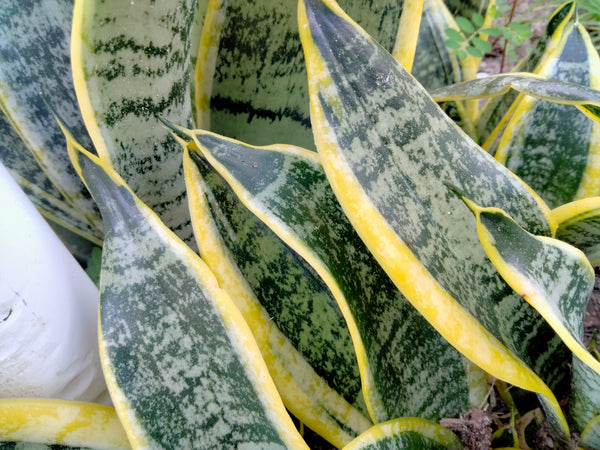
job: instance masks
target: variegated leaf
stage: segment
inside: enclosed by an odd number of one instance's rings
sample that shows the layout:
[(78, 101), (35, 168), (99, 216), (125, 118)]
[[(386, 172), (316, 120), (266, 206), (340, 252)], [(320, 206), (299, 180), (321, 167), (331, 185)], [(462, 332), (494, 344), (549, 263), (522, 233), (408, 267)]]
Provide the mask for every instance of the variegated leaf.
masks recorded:
[(414, 310), (381, 269), (352, 228), (336, 200), (317, 157), (314, 153), (294, 147), (276, 146), (257, 148), (201, 131), (193, 131), (192, 135), (202, 153), (210, 163), (227, 181), (242, 202), (313, 267), (332, 292), (345, 316), (352, 335), (361, 373), (366, 404), (374, 421), (379, 422), (405, 416), (417, 416), (433, 420), (443, 417), (456, 417), (476, 404), (480, 404), (485, 396), (486, 384), (478, 369), (470, 365)]
[(375, 425), (346, 446), (342, 450), (404, 450), (415, 450), (419, 449), (426, 450), (458, 450), (463, 449), (463, 444), (451, 431), (437, 424), (418, 418), (403, 418)]
[(142, 203), (108, 165), (79, 147), (72, 147), (72, 161), (98, 203), (107, 231), (103, 249), (100, 310), (100, 353), (111, 396), (133, 448), (173, 447), (234, 448), (252, 445), (273, 448), (307, 448), (287, 414), (249, 329), (230, 297), (220, 288), (212, 272), (196, 254), (173, 234), (147, 206)]
[[(544, 32), (531, 53), (515, 67), (514, 71), (536, 73), (539, 66), (560, 42), (565, 28), (569, 22), (575, 10), (575, 1), (568, 1), (559, 7), (551, 17)], [(479, 139), (485, 149), (492, 148), (493, 143), (511, 115), (513, 106), (520, 98), (518, 92), (510, 91), (505, 94), (492, 99), (485, 104), (476, 123), (476, 128)]]
[(191, 109), (189, 85), (190, 67), (189, 47), (192, 39), (189, 35), (196, 10), (196, 0), (179, 0), (175, 2), (157, 2), (150, 0), (107, 2), (96, 0), (76, 0), (74, 9), (71, 49), (75, 87), (85, 122), (98, 154), (122, 176), (142, 200), (158, 213), (163, 221), (190, 245), (195, 245), (186, 202), (180, 147), (159, 122), (158, 115), (180, 123), (191, 124)]
[[(600, 194), (600, 164), (597, 159), (600, 152), (600, 124), (577, 112), (573, 106), (562, 105), (527, 97), (520, 101), (507, 125), (496, 150), (496, 158), (528, 184), (553, 208), (574, 200)], [(543, 76), (595, 88), (600, 87), (600, 57), (593, 46), (586, 30), (580, 24), (566, 30), (563, 38), (549, 58), (539, 66), (536, 72)]]
[(556, 238), (566, 242), (582, 250), (590, 261), (593, 266), (600, 264), (600, 197), (592, 197), (565, 204), (553, 210), (552, 214), (558, 224), (556, 232)]
[(464, 99), (478, 99), (498, 96), (506, 93), (512, 89), (524, 94), (540, 99), (561, 104), (580, 106), (583, 111), (596, 120), (600, 121), (600, 116), (596, 116), (593, 111), (586, 110), (585, 106), (600, 106), (600, 91), (576, 83), (546, 78), (540, 75), (522, 72), (522, 73), (499, 74), (446, 86), (432, 90), (429, 92), (436, 102), (441, 102)]
[[(0, 146), (0, 158), (13, 174), (18, 173), (18, 182), (26, 187), (46, 216), (54, 216), (63, 226), (76, 230), (96, 243), (102, 239), (101, 221), (95, 205), (71, 166), (61, 131), (53, 116), (54, 111), (60, 114), (75, 131), (79, 139), (85, 143), (89, 142), (79, 111), (73, 88), (69, 58), (69, 29), (72, 10), (72, 0), (40, 0), (26, 3), (9, 0), (2, 3), (0, 10), (0, 109), (0, 126), (3, 131), (2, 142)], [(16, 135), (22, 141), (18, 143)]]
[(462, 198), (476, 216), (479, 239), (489, 258), (507, 283), (540, 313), (573, 352), (577, 356), (600, 375), (600, 361), (596, 360), (587, 350), (583, 342), (583, 318), (594, 284), (594, 270), (582, 252), (562, 241), (553, 238), (534, 236), (526, 232), (499, 208), (482, 208), (467, 199)]
[(312, 121), (317, 146), (329, 181), (346, 214), (371, 252), (406, 297), (448, 341), (479, 366), (498, 378), (540, 394), (553, 423), (564, 434), (568, 434), (568, 428), (556, 399), (542, 379), (554, 387), (565, 382), (569, 353), (542, 318), (507, 285), (490, 262), (474, 234), (475, 219), (446, 185), (451, 183), (483, 206), (498, 206), (509, 212), (523, 227), (536, 234), (550, 235), (554, 229), (547, 207), (521, 181), (495, 161), (455, 127), (418, 83), (360, 28), (332, 1), (306, 0), (300, 6), (300, 29), (308, 67)]
[(4, 114), (0, 112), (0, 160), (37, 208), (45, 218), (84, 237), (97, 245), (101, 245), (101, 234), (87, 222), (80, 212), (71, 205), (51, 181), (7, 120)]
[[(430, 90), (457, 83), (476, 77), (476, 65), (473, 69), (472, 58), (462, 63), (456, 54), (450, 52), (444, 41), (447, 39), (445, 32), (446, 28), (458, 29), (453, 17), (444, 4), (442, 0), (424, 0), (423, 13), (416, 52), (419, 56), (415, 61), (411, 73), (426, 89)], [(462, 102), (450, 102), (442, 106), (449, 116), (461, 123), (463, 129), (470, 130), (473, 126)]]
[[(38, 446), (48, 445), (50, 449), (62, 446), (69, 448), (118, 449), (130, 449), (129, 441), (114, 409), (110, 407), (96, 404), (62, 400), (40, 399), (0, 399), (0, 448), (5, 448), (4, 444), (8, 442), (21, 442), (26, 444), (23, 448), (39, 448)], [(20, 448), (17, 444), (8, 448)]]
[(339, 308), (327, 287), (311, 267), (247, 209), (223, 179), (196, 150), (183, 157), (192, 218), (201, 256), (215, 273), (220, 286), (228, 292), (244, 316), (255, 337), (286, 406), (297, 418), (336, 446), (341, 447), (370, 426), (362, 397), (359, 370), (349, 332)]
[(576, 356), (573, 357), (573, 373), (572, 390), (570, 399), (569, 410), (570, 418), (578, 431), (581, 432), (581, 443), (584, 448), (598, 449), (600, 441), (600, 375), (580, 359)]
[[(237, 1), (211, 0), (198, 60), (196, 95), (198, 126), (256, 145), (264, 145), (278, 142), (297, 145), (310, 149), (315, 148), (310, 126), (306, 75), (296, 20), (297, 0), (247, 2), (243, 0)], [(367, 9), (362, 0), (345, 0), (344, 4), (351, 15), (372, 32), (385, 47), (391, 50), (396, 36), (403, 1), (388, 0), (371, 3)]]

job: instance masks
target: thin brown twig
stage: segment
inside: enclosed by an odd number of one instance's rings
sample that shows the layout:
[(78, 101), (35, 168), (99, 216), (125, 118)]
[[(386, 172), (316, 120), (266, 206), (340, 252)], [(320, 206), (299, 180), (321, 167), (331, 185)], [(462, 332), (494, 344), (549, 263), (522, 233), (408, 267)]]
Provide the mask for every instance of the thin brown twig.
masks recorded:
[[(500, 68), (500, 73), (503, 73), (504, 69), (506, 50), (507, 50), (508, 40), (505, 38), (504, 44), (501, 61)], [(511, 9), (509, 18), (506, 24), (507, 27), (512, 21), (513, 20), (516, 9), (517, 3), (518, 5), (518, 0), (513, 0), (513, 3)]]

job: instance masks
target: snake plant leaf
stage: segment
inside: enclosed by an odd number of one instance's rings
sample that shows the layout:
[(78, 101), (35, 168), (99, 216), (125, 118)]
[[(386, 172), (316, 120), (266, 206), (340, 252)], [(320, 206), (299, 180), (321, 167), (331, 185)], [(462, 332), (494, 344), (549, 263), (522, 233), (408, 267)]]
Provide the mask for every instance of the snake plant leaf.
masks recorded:
[[(365, 399), (370, 415), (376, 423), (404, 416), (417, 416), (435, 420), (445, 417), (456, 417), (482, 401), (486, 394), (486, 382), (478, 370), (466, 361), (414, 310), (381, 269), (352, 228), (336, 200), (316, 154), (307, 150), (286, 146), (253, 147), (203, 131), (192, 131), (192, 135), (203, 155), (226, 180), (243, 203), (312, 266), (329, 287), (345, 315), (353, 340), (360, 367)], [(414, 382), (417, 373), (425, 382)]]
[(512, 89), (535, 98), (561, 104), (579, 106), (584, 114), (593, 119), (600, 121), (599, 117), (592, 108), (600, 106), (600, 91), (580, 84), (546, 78), (539, 75), (524, 72), (522, 73), (499, 74), (442, 87), (428, 91), (437, 103), (465, 99), (479, 99), (498, 96), (506, 93)]
[(285, 409), (249, 329), (231, 299), (219, 286), (211, 271), (201, 259), (161, 222), (157, 215), (139, 200), (110, 166), (78, 146), (70, 149), (74, 165), (97, 201), (107, 229), (103, 250), (100, 310), (100, 353), (107, 384), (120, 419), (134, 448), (164, 447), (175, 448), (232, 448), (248, 446), (275, 448), (307, 448)]
[(440, 449), (453, 450), (463, 449), (463, 445), (456, 435), (449, 430), (435, 423), (419, 418), (401, 418), (375, 425), (346, 446), (342, 450), (381, 450), (385, 449), (404, 450), (415, 450), (419, 449), (428, 450)]
[[(544, 32), (531, 53), (515, 67), (514, 72), (524, 72), (537, 73), (537, 69), (560, 42), (565, 28), (572, 17), (575, 10), (575, 1), (568, 1), (559, 7), (553, 14), (548, 23)], [(512, 110), (521, 98), (517, 91), (510, 91), (505, 94), (494, 98), (485, 104), (476, 123), (476, 129), (481, 143), (485, 149), (491, 148), (494, 141), (512, 114)]]
[(67, 447), (87, 447), (97, 449), (130, 449), (129, 441), (113, 407), (90, 403), (48, 399), (0, 399), (0, 447), (4, 448), (2, 442), (25, 442), (29, 444), (46, 444), (55, 448), (60, 445)]
[[(199, 128), (206, 129), (256, 145), (265, 145), (278, 142), (315, 149), (310, 126), (307, 86), (301, 46), (298, 34), (296, 14), (297, 0), (247, 2), (243, 0), (233, 1), (211, 0), (204, 27), (197, 67), (196, 86), (197, 123)], [(390, 50), (394, 45), (403, 1), (388, 0), (372, 3), (366, 9), (363, 0), (345, 0), (344, 3), (351, 15), (374, 34), (379, 41)]]
[[(442, 0), (424, 0), (423, 11), (416, 52), (417, 55), (427, 55), (427, 57), (416, 58), (411, 71), (412, 75), (428, 90), (432, 90), (464, 81), (476, 77), (476, 67), (473, 71), (471, 58), (462, 63), (457, 55), (449, 51), (444, 42), (446, 38), (445, 30), (449, 28), (459, 30), (453, 17), (444, 4)], [(465, 130), (472, 128), (472, 123), (463, 104), (459, 102), (452, 102), (441, 106), (449, 115), (460, 123)]]
[(139, 0), (132, 2), (108, 2), (93, 0), (76, 0), (74, 8), (71, 47), (71, 56), (75, 88), (84, 120), (98, 154), (120, 174), (144, 202), (157, 212), (163, 221), (190, 245), (195, 245), (186, 201), (180, 147), (159, 122), (158, 115), (180, 123), (191, 123), (191, 108), (189, 87), (190, 65), (189, 49), (191, 38), (189, 34), (196, 10), (196, 0), (180, 0), (168, 3), (151, 0)]
[(98, 291), (84, 271), (51, 229), (0, 162), (0, 202), (2, 209), (0, 220), (0, 274), (0, 383), (0, 398), (31, 397), (43, 397), (87, 401), (106, 401), (107, 393), (97, 349), (98, 344), (97, 329)]
[(443, 336), (469, 359), (495, 377), (540, 394), (551, 420), (561, 433), (568, 436), (568, 428), (554, 396), (545, 382), (554, 387), (559, 379), (565, 380), (569, 353), (543, 319), (507, 285), (490, 262), (474, 234), (475, 220), (467, 207), (455, 197), (448, 185), (452, 185), (483, 206), (500, 206), (528, 231), (540, 235), (551, 235), (554, 229), (548, 208), (531, 190), (460, 131), (440, 109), (422, 87), (332, 1), (305, 0), (299, 6), (300, 28), (308, 68), (312, 120), (316, 143), (328, 179), (347, 216), (375, 258), (406, 297)]
[(558, 224), (555, 237), (572, 245), (583, 251), (593, 266), (600, 264), (600, 197), (590, 197), (565, 204), (553, 210), (552, 214)]
[(357, 361), (348, 328), (334, 298), (315, 271), (244, 206), (220, 175), (195, 150), (187, 151), (187, 145), (195, 147), (194, 143), (186, 144), (184, 165), (192, 218), (201, 256), (214, 272), (220, 286), (228, 292), (244, 316), (251, 329), (286, 407), (302, 422), (333, 444), (340, 448), (372, 425), (365, 416)]
[[(82, 142), (89, 142), (77, 105), (70, 72), (69, 51), (69, 27), (72, 10), (72, 0), (43, 0), (26, 3), (10, 0), (3, 3), (0, 13), (0, 108), (0, 125), (3, 135), (0, 147), (0, 159), (14, 173), (19, 173), (19, 182), (27, 185), (28, 191), (47, 216), (55, 217), (65, 227), (76, 230), (96, 243), (100, 242), (102, 235), (101, 221), (96, 206), (70, 164), (60, 129), (48, 104), (68, 122)], [(21, 144), (7, 134), (20, 136)], [(21, 157), (15, 159), (17, 150)]]
[(540, 313), (573, 352), (579, 358), (600, 374), (600, 362), (587, 351), (583, 342), (583, 318), (594, 284), (594, 270), (585, 256), (581, 251), (557, 239), (533, 236), (524, 230), (499, 208), (482, 208), (467, 199), (462, 198), (476, 216), (479, 239), (487, 255), (508, 284)]
[[(575, 200), (600, 194), (600, 180), (591, 178), (600, 171), (600, 164), (596, 161), (600, 152), (600, 125), (583, 114), (576, 114), (573, 107), (527, 97), (520, 101), (503, 134), (496, 152), (496, 158), (528, 184), (553, 208)], [(550, 58), (537, 69), (537, 74), (594, 88), (600, 87), (600, 57), (592, 44), (587, 31), (578, 24), (565, 31), (564, 36)]]
[(90, 225), (80, 211), (76, 209), (68, 202), (60, 191), (51, 181), (39, 165), (29, 150), (3, 114), (0, 111), (0, 160), (43, 216), (48, 220), (84, 237), (97, 245), (101, 245), (101, 235), (98, 230)]
[(569, 412), (570, 418), (576, 429), (583, 434), (581, 436), (583, 448), (600, 448), (597, 444), (590, 445), (593, 441), (597, 442), (600, 437), (598, 425), (598, 420), (600, 420), (600, 375), (589, 366), (576, 356), (573, 357), (573, 373), (572, 392), (569, 407)]

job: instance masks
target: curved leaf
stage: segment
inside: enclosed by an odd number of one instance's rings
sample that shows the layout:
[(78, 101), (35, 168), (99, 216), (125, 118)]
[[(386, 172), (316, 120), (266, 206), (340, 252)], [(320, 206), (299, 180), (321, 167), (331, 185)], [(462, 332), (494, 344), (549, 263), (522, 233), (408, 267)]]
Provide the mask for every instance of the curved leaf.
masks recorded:
[[(501, 138), (496, 153), (496, 158), (533, 188), (552, 208), (577, 199), (600, 194), (600, 164), (597, 156), (600, 152), (600, 125), (582, 114), (577, 114), (572, 106), (558, 104), (527, 97), (520, 101)], [(538, 67), (537, 73), (543, 76), (579, 84), (583, 86), (600, 87), (600, 58), (584, 28), (579, 24), (565, 31), (563, 38), (550, 57)]]
[(219, 286), (211, 271), (201, 259), (172, 233), (147, 206), (142, 203), (106, 163), (78, 147), (71, 149), (73, 163), (98, 202), (107, 230), (103, 251), (100, 310), (100, 354), (111, 397), (133, 447), (198, 447), (211, 448), (240, 447), (251, 444), (273, 448), (307, 448), (287, 414), (249, 329), (231, 299)]
[(158, 115), (180, 123), (191, 123), (191, 108), (189, 88), (189, 63), (190, 32), (196, 10), (196, 0), (181, 0), (167, 3), (150, 0), (137, 0), (133, 2), (108, 2), (92, 0), (77, 0), (74, 7), (71, 49), (75, 88), (85, 122), (96, 149), (101, 158), (110, 163), (140, 197), (189, 245), (195, 245), (186, 202), (180, 147), (159, 122)]
[(565, 204), (553, 210), (552, 214), (558, 224), (555, 237), (572, 245), (583, 251), (593, 266), (600, 264), (600, 197), (592, 197)]
[[(478, 99), (497, 96), (505, 93), (512, 89), (526, 95), (556, 103), (579, 106), (583, 109), (587, 106), (600, 106), (600, 91), (577, 83), (572, 83), (556, 79), (550, 79), (539, 75), (528, 73), (512, 73), (510, 74), (500, 74), (463, 82), (435, 89), (429, 92), (436, 102), (441, 102), (464, 99)], [(587, 112), (600, 122), (600, 116), (593, 116), (593, 112)]]
[(228, 292), (244, 316), (254, 335), (286, 406), (297, 418), (336, 446), (342, 447), (372, 424), (363, 414), (362, 395), (358, 367), (349, 332), (339, 309), (327, 288), (312, 268), (247, 209), (219, 174), (196, 151), (187, 152), (184, 161), (192, 218), (201, 256), (215, 273), (220, 286)]
[(592, 442), (598, 442), (600, 429), (598, 428), (600, 416), (600, 375), (580, 359), (576, 356), (573, 357), (573, 372), (572, 391), (569, 410), (570, 418), (574, 424), (576, 429), (581, 432), (581, 444), (586, 448), (598, 448), (597, 444), (592, 444)]
[(540, 313), (573, 352), (584, 362), (600, 374), (600, 361), (596, 360), (587, 350), (583, 342), (583, 318), (594, 284), (594, 271), (583, 253), (575, 248), (557, 239), (533, 236), (524, 230), (502, 211), (497, 208), (482, 208), (467, 199), (462, 198), (476, 216), (479, 239), (489, 258), (508, 284)]
[[(485, 398), (486, 384), (476, 368), (471, 366), (414, 310), (381, 269), (352, 228), (336, 200), (315, 154), (298, 148), (279, 146), (257, 148), (200, 131), (190, 133), (209, 162), (227, 181), (244, 204), (311, 265), (331, 290), (344, 314), (352, 335), (358, 359), (366, 404), (374, 421), (379, 422), (402, 416), (418, 416), (433, 420), (443, 417), (456, 417)], [(415, 382), (416, 373), (428, 382)]]
[[(127, 437), (114, 409), (110, 407), (96, 404), (62, 400), (40, 399), (0, 399), (0, 441), (17, 442), (22, 441), (33, 444), (49, 444), (53, 449), (57, 445), (62, 445), (70, 447), (88, 447), (96, 449), (131, 449)], [(4, 448), (1, 442), (0, 447)]]
[(376, 425), (368, 430), (345, 447), (343, 450), (374, 450), (393, 449), (397, 450), (436, 449), (459, 450), (463, 448), (461, 441), (449, 430), (437, 424), (418, 418), (402, 418)]
[[(72, 83), (69, 56), (69, 27), (72, 11), (72, 0), (41, 0), (27, 3), (11, 0), (3, 3), (0, 14), (0, 109), (7, 118), (0, 119), (4, 132), (11, 126), (22, 141), (17, 148), (6, 148), (4, 144), (12, 146), (16, 141), (7, 142), (4, 135), (0, 158), (7, 167), (32, 183), (30, 190), (64, 226), (77, 230), (98, 244), (102, 237), (101, 221), (96, 207), (70, 164), (61, 131), (54, 118), (53, 111), (63, 116), (83, 143), (89, 142), (79, 111)], [(21, 152), (20, 161), (15, 160), (14, 152)], [(43, 192), (48, 192), (48, 196), (42, 200)]]
[(406, 297), (449, 342), (479, 366), (496, 377), (540, 394), (553, 423), (564, 434), (568, 434), (566, 423), (553, 394), (532, 369), (552, 385), (565, 376), (568, 353), (537, 313), (507, 286), (488, 259), (474, 234), (474, 217), (446, 185), (451, 184), (486, 206), (499, 206), (508, 211), (527, 229), (537, 234), (550, 235), (554, 228), (547, 207), (523, 183), (484, 152), (454, 126), (417, 82), (380, 47), (361, 30), (331, 1), (306, 0), (300, 6), (300, 28), (308, 66), (312, 118), (317, 146), (329, 181), (346, 214), (371, 252)]

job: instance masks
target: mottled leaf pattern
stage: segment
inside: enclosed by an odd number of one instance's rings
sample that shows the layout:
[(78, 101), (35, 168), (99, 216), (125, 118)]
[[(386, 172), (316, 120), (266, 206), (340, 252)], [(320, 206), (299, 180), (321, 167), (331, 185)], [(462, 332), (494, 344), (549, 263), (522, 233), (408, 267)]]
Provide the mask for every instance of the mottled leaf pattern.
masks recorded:
[(184, 159), (192, 217), (201, 255), (214, 272), (221, 287), (229, 293), (250, 326), (286, 406), (296, 417), (335, 445), (342, 446), (371, 425), (365, 414), (350, 405), (364, 409), (357, 362), (349, 331), (338, 307), (327, 287), (311, 267), (247, 209), (219, 174), (195, 150)]
[(583, 318), (594, 284), (594, 271), (582, 252), (564, 242), (551, 238), (534, 236), (526, 232), (502, 211), (496, 208), (482, 208), (467, 199), (463, 199), (476, 216), (479, 239), (489, 258), (509, 285), (535, 308), (554, 329), (574, 354), (600, 374), (600, 363), (587, 350), (583, 342)]
[[(562, 104), (574, 105), (589, 106), (600, 106), (600, 91), (580, 84), (554, 79), (549, 79), (539, 75), (521, 72), (521, 73), (499, 74), (442, 87), (429, 92), (436, 102), (442, 102), (452, 100), (473, 98), (477, 99), (497, 96), (505, 93), (512, 89), (524, 94), (541, 99)], [(594, 113), (586, 110), (585, 112), (591, 115)]]
[(585, 442), (590, 442), (593, 438), (597, 442), (600, 437), (598, 425), (598, 421), (600, 418), (600, 375), (580, 359), (574, 355), (573, 362), (572, 393), (571, 393), (569, 413), (570, 417), (576, 428), (581, 433), (582, 443), (587, 448), (598, 448), (597, 445), (586, 445)]
[[(294, 147), (273, 147), (255, 148), (208, 133), (197, 131), (192, 134), (203, 154), (228, 182), (240, 198), (252, 211), (314, 267), (338, 301), (350, 328), (359, 362), (366, 403), (373, 420), (379, 422), (405, 416), (417, 416), (435, 420), (459, 415), (481, 401), (485, 395), (485, 381), (481, 377), (477, 380), (477, 369), (471, 366), (415, 311), (380, 268), (345, 217), (314, 154)], [(414, 382), (416, 373), (428, 382)]]
[(91, 154), (78, 148), (72, 150), (72, 159), (99, 205), (107, 230), (103, 251), (100, 310), (100, 351), (105, 375), (113, 401), (133, 447), (202, 448), (234, 448), (249, 445), (272, 448), (307, 448), (286, 412), (249, 329), (232, 301), (219, 286), (211, 271), (197, 255), (180, 241), (132, 192), (112, 169)]
[(457, 129), (419, 85), (380, 47), (361, 30), (331, 1), (306, 0), (300, 10), (300, 29), (308, 67), (313, 128), (317, 145), (328, 179), (351, 222), (375, 257), (407, 298), (434, 326), (444, 337), (475, 363), (496, 377), (541, 394), (554, 425), (564, 434), (568, 433), (565, 420), (549, 388), (535, 375), (533, 370), (554, 388), (564, 382), (569, 354), (558, 338), (538, 314), (504, 282), (486, 256), (476, 237), (474, 217), (446, 185), (453, 185), (484, 206), (498, 206), (510, 213), (526, 229), (539, 235), (550, 235), (554, 229), (547, 206), (523, 184)]
[[(96, 449), (130, 449), (127, 437), (114, 409), (110, 407), (96, 404), (61, 400), (39, 399), (0, 399), (0, 441), (24, 441), (27, 443), (39, 445), (46, 444), (54, 448), (59, 445), (77, 448), (88, 447)], [(0, 442), (0, 448), (5, 448), (2, 442)], [(19, 448), (17, 445), (8, 448)]]
[(100, 157), (111, 164), (144, 202), (157, 212), (163, 221), (190, 245), (195, 245), (186, 202), (180, 147), (159, 122), (158, 115), (183, 124), (190, 124), (192, 115), (189, 90), (190, 64), (189, 48), (192, 40), (189, 35), (196, 10), (196, 0), (180, 0), (168, 3), (145, 0), (110, 2), (91, 0), (76, 0), (74, 9), (71, 50), (76, 92), (87, 128)]
[[(70, 164), (64, 139), (53, 114), (58, 112), (73, 129), (79, 140), (87, 145), (89, 141), (77, 105), (70, 72), (69, 50), (70, 22), (73, 7), (71, 0), (41, 0), (37, 1), (4, 1), (0, 10), (0, 109), (0, 126), (3, 132), (0, 147), (0, 158), (13, 174), (19, 173), (18, 180), (46, 215), (54, 217), (64, 226), (76, 230), (97, 243), (102, 237), (101, 221), (94, 203)], [(15, 139), (14, 134), (18, 135), (22, 141), (19, 145)], [(21, 156), (16, 158), (17, 151)]]
[(343, 449), (346, 450), (425, 450), (461, 450), (463, 446), (457, 436), (447, 429), (437, 424), (418, 418), (402, 418), (376, 425), (364, 433)]
[[(527, 97), (520, 101), (503, 134), (496, 151), (496, 158), (528, 184), (553, 208), (577, 199), (600, 194), (600, 167), (597, 155), (600, 151), (600, 125), (582, 114), (578, 114), (573, 106), (562, 105)], [(546, 77), (592, 87), (600, 87), (600, 58), (583, 26), (577, 25), (565, 31), (563, 39), (547, 60), (538, 67), (536, 73)]]

